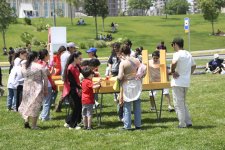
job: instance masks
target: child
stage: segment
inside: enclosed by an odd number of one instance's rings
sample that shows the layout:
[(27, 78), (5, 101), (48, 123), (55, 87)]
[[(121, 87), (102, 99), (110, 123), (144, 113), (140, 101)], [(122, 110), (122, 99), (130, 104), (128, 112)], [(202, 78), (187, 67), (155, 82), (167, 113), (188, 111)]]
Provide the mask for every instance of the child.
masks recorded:
[(93, 84), (92, 79), (94, 75), (94, 74), (91, 68), (89, 67), (85, 67), (84, 69), (83, 67), (82, 73), (84, 77), (83, 81), (82, 82), (82, 113), (83, 119), (84, 129), (91, 130), (92, 128), (91, 124), (92, 122), (92, 117), (93, 107), (95, 103), (94, 98), (94, 96), (93, 89), (101, 87), (100, 86), (100, 81), (96, 83)]
[[(160, 56), (159, 51), (154, 51), (152, 54), (152, 60), (149, 60), (150, 76), (151, 79), (149, 79), (153, 82), (160, 82), (160, 62), (159, 60)], [(164, 94), (168, 101), (168, 110), (169, 112), (174, 111), (174, 109), (171, 105), (170, 97), (169, 93), (169, 89), (163, 89), (163, 96)], [(155, 105), (154, 98), (156, 94), (156, 90), (153, 90), (153, 92), (150, 91), (149, 94), (150, 98), (151, 110), (155, 110)]]

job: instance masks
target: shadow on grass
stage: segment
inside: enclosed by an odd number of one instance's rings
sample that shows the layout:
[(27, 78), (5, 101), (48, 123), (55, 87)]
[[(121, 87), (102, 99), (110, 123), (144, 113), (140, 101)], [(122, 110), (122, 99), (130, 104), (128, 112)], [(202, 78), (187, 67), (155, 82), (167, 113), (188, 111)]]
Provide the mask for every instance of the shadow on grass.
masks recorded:
[(211, 128), (215, 128), (217, 126), (211, 125), (208, 125), (204, 126), (194, 126), (188, 128), (199, 130), (202, 130)]
[(47, 126), (49, 125), (45, 125), (40, 127), (42, 131), (43, 130), (54, 129), (58, 128), (62, 128), (62, 125), (55, 125)]

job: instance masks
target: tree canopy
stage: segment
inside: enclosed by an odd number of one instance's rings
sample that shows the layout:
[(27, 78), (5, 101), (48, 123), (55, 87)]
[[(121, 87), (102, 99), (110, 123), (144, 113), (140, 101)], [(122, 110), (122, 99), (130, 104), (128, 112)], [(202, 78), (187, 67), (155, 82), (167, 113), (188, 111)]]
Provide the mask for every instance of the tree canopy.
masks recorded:
[(187, 0), (169, 0), (167, 3), (166, 10), (167, 12), (166, 13), (174, 15), (175, 14), (186, 14), (186, 13), (189, 9), (189, 2), (188, 4)]
[(6, 0), (1, 0), (0, 3), (0, 9), (1, 7), (0, 12), (0, 30), (2, 33), (3, 37), (4, 47), (6, 47), (5, 40), (5, 33), (8, 27), (11, 23), (15, 22), (17, 17), (15, 13), (15, 10), (14, 9), (10, 7), (9, 3), (6, 2)]
[(212, 25), (212, 34), (214, 34), (214, 23), (217, 19), (220, 13), (220, 11), (221, 5), (218, 5), (219, 3), (221, 4), (223, 4), (219, 2), (221, 1), (219, 0), (214, 0), (216, 1), (208, 0), (200, 0), (199, 2), (201, 10), (202, 10), (203, 15), (204, 19), (210, 21)]
[(140, 9), (138, 10), (142, 10), (142, 15), (146, 14), (148, 10), (149, 10), (152, 5), (153, 0), (130, 0), (128, 1), (129, 7), (129, 9), (135, 10)]

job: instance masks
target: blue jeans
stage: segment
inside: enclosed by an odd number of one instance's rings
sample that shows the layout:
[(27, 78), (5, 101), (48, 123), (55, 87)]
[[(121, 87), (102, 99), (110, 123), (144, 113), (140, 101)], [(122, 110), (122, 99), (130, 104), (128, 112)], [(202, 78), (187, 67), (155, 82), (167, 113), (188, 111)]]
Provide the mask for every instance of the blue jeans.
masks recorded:
[(48, 87), (48, 94), (45, 98), (44, 96), (43, 107), (43, 108), (39, 118), (43, 120), (48, 120), (51, 118), (49, 117), (50, 115), (51, 102), (52, 98), (52, 87)]
[(124, 124), (124, 128), (127, 129), (131, 129), (131, 104), (133, 103), (134, 120), (134, 122), (135, 127), (141, 127), (141, 101), (139, 98), (138, 100), (131, 102), (124, 102), (123, 108), (124, 110), (123, 120)]
[(17, 96), (17, 90), (15, 89), (8, 88), (7, 104), (7, 106), (8, 109), (12, 109), (16, 110)]

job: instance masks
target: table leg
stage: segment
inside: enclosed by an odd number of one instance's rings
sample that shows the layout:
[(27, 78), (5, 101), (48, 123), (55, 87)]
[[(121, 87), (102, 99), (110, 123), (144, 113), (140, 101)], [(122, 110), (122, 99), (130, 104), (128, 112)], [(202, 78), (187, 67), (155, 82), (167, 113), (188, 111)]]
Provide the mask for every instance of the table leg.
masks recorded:
[(163, 88), (162, 90), (161, 99), (160, 108), (159, 117), (159, 121), (161, 118), (162, 107), (163, 99)]
[(153, 100), (155, 107), (156, 114), (157, 118), (158, 121), (159, 119), (159, 117), (156, 104), (155, 101), (154, 95), (153, 94), (153, 90), (151, 90), (151, 95), (152, 93)]
[(98, 126), (101, 126), (101, 122), (102, 108), (102, 104), (103, 98), (103, 94), (101, 94), (100, 103), (100, 109), (99, 116), (99, 120), (98, 124), (99, 122)]

